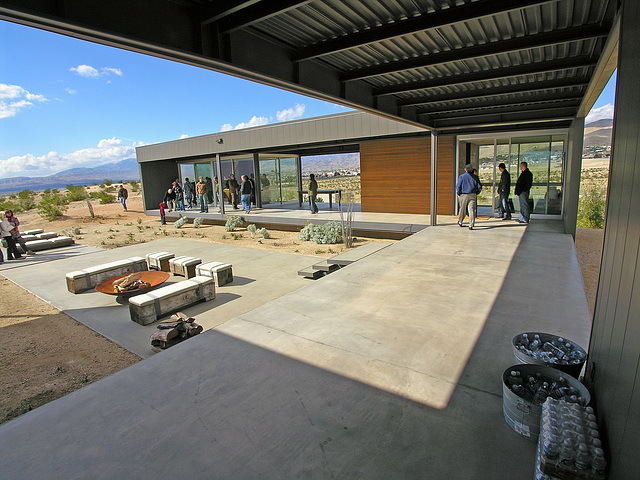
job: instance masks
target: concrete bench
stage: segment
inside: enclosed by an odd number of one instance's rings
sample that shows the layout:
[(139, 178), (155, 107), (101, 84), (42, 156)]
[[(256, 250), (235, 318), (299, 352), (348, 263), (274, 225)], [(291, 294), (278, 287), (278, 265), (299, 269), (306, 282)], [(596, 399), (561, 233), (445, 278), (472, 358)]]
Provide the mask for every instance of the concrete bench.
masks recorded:
[(25, 235), (34, 235), (43, 233), (45, 231), (42, 229), (33, 229), (29, 230), (22, 232), (23, 238), (24, 236)]
[(145, 259), (141, 257), (132, 257), (130, 258), (116, 261), (87, 268), (83, 270), (70, 272), (66, 274), (66, 279), (68, 291), (72, 293), (79, 293), (93, 288), (108, 279), (121, 275), (148, 270)]
[(170, 272), (174, 275), (183, 276), (187, 278), (191, 278), (196, 276), (196, 266), (202, 263), (202, 260), (194, 257), (186, 256), (179, 256), (169, 260), (169, 264)]
[(146, 259), (149, 270), (158, 270), (168, 272), (170, 271), (169, 260), (175, 257), (175, 254), (169, 252), (162, 251), (146, 254)]
[(147, 325), (154, 322), (161, 317), (201, 301), (208, 301), (215, 298), (215, 284), (212, 277), (196, 276), (176, 283), (159, 288), (150, 292), (129, 298), (129, 307), (131, 320), (142, 325)]
[(21, 234), (21, 236), (25, 242), (37, 240), (37, 237), (33, 234)]
[(26, 244), (29, 249), (33, 251), (38, 251), (67, 246), (73, 245), (74, 241), (72, 237), (63, 236), (65, 237), (58, 237), (50, 239), (36, 240), (30, 241), (26, 241)]
[(45, 232), (43, 233), (35, 234), (36, 239), (40, 240), (51, 239), (55, 238), (59, 235), (55, 232)]
[(197, 266), (196, 271), (197, 275), (208, 276), (212, 277), (214, 279), (216, 287), (219, 287), (232, 282), (233, 278), (232, 265), (230, 264), (218, 262), (207, 262)]
[(347, 251), (334, 257), (327, 259), (328, 263), (342, 267), (346, 266), (389, 246), (391, 244), (375, 242), (370, 242)]

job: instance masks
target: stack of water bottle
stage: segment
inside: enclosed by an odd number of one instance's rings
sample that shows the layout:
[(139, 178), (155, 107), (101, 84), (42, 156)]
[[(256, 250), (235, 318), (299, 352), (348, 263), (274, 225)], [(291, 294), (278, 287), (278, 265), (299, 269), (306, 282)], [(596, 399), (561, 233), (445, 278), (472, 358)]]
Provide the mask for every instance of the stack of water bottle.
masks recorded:
[(585, 352), (572, 342), (566, 341), (561, 337), (557, 337), (550, 341), (545, 341), (541, 339), (539, 334), (535, 334), (533, 338), (529, 338), (528, 333), (524, 333), (515, 339), (515, 348), (524, 354), (545, 363), (563, 365), (578, 364), (584, 362), (585, 358)]
[(511, 370), (508, 377), (505, 380), (506, 385), (519, 397), (535, 405), (542, 405), (548, 397), (568, 403), (572, 403), (584, 405), (588, 402), (581, 395), (579, 390), (570, 385), (566, 378), (561, 376), (555, 379), (549, 376), (545, 376), (541, 373), (521, 374), (521, 370)]
[(606, 463), (594, 413), (592, 408), (551, 398), (547, 398), (542, 407), (541, 427), (536, 459), (536, 480), (605, 480)]

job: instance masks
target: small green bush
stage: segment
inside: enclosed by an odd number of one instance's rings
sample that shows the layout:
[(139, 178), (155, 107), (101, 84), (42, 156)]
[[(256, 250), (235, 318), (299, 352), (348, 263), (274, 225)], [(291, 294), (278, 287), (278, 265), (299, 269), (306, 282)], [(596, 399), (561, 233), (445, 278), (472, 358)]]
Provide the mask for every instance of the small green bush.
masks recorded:
[(174, 222), (174, 227), (177, 229), (183, 226), (187, 221), (186, 217), (180, 217), (179, 219)]
[(268, 239), (270, 238), (270, 234), (267, 229), (263, 227), (262, 229), (257, 230), (257, 234), (261, 235), (263, 239)]
[(35, 201), (35, 192), (30, 190), (26, 189), (21, 191), (17, 195), (16, 211), (26, 211), (31, 209), (36, 206)]
[(579, 201), (577, 225), (584, 228), (595, 228), (600, 229), (604, 227), (604, 218), (606, 203), (606, 193), (603, 187), (591, 184), (585, 187)]
[(80, 201), (86, 199), (86, 192), (84, 186), (75, 186), (70, 184), (66, 185), (67, 193), (67, 198), (69, 202)]
[(342, 241), (342, 228), (340, 223), (336, 221), (330, 221), (322, 225), (308, 224), (300, 231), (299, 239), (303, 241), (313, 241), (318, 244), (334, 244)]
[(242, 216), (236, 215), (231, 215), (227, 217), (227, 221), (225, 225), (225, 231), (230, 232), (234, 230), (237, 227), (244, 223), (244, 219)]
[(111, 186), (113, 183), (114, 182), (108, 179), (105, 179), (104, 181), (104, 185), (109, 186)]
[(203, 223), (204, 219), (203, 217), (196, 217), (193, 222), (193, 227), (196, 228), (197, 228)]
[(116, 199), (115, 196), (110, 194), (105, 191), (100, 191), (99, 194), (100, 204), (105, 204), (114, 203)]
[(63, 215), (67, 208), (68, 201), (66, 197), (62, 195), (56, 190), (46, 189), (41, 195), (41, 199), (37, 206), (38, 214), (49, 221), (52, 221)]
[(251, 224), (247, 226), (247, 231), (249, 231), (251, 235), (251, 238), (255, 238), (256, 232), (257, 232), (257, 228), (255, 224)]

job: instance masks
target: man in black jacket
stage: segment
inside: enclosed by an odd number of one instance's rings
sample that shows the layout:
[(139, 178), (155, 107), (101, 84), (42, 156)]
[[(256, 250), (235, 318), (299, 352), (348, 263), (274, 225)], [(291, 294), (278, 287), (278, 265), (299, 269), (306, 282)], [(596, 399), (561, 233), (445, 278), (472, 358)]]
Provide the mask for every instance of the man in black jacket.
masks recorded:
[(498, 209), (499, 217), (505, 220), (511, 220), (511, 214), (508, 203), (510, 192), (510, 173), (506, 170), (506, 166), (504, 163), (500, 163), (498, 168), (501, 173), (500, 181), (498, 186), (499, 200), (499, 204)]
[(515, 221), (521, 223), (528, 224), (530, 220), (530, 213), (531, 211), (529, 203), (529, 194), (533, 181), (533, 176), (528, 167), (527, 162), (522, 161), (520, 164), (521, 173), (517, 180), (514, 192), (519, 198), (519, 204), (520, 212), (519, 219)]

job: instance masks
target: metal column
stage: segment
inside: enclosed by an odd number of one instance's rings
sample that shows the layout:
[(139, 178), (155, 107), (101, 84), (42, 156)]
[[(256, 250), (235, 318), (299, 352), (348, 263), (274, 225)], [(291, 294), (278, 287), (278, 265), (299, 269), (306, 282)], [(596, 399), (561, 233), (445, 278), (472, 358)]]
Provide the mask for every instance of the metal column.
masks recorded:
[(431, 132), (431, 188), (430, 211), (430, 226), (436, 226), (437, 224), (437, 171), (437, 133), (434, 131)]
[(216, 154), (216, 161), (215, 159), (216, 164), (217, 176), (215, 173), (213, 177), (218, 176), (218, 190), (219, 208), (220, 214), (225, 215), (224, 198), (222, 175), (220, 154)]

